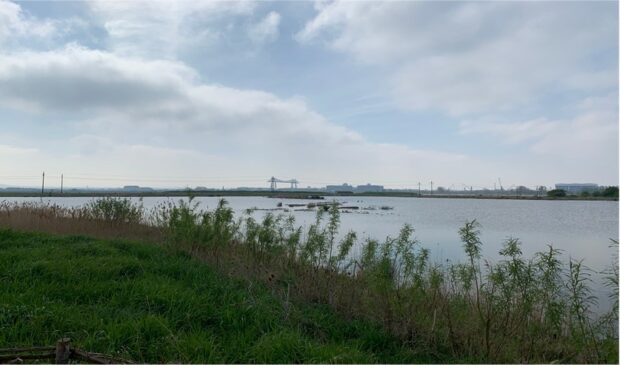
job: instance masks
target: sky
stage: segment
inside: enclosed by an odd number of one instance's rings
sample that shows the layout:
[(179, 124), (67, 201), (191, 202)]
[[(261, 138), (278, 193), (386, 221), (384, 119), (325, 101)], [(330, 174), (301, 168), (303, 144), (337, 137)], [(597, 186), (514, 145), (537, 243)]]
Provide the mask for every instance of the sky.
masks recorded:
[(331, 184), (382, 184), (387, 188), (428, 188), (432, 184), (452, 189), (526, 186), (551, 186), (562, 181), (618, 185), (618, 2), (567, 2), (325, 1), (251, 2), (164, 1), (16, 2), (0, 0), (0, 186), (38, 186), (44, 170), (48, 187), (59, 186), (62, 173), (66, 187), (106, 187), (132, 185), (159, 187), (268, 187), (268, 178), (297, 179), (301, 187)]

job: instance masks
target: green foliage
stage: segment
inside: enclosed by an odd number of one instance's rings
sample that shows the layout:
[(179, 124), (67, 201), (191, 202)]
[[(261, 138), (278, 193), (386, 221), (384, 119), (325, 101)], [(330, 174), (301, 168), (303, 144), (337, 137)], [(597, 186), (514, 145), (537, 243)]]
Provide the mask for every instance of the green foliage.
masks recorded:
[(314, 224), (309, 225), (306, 236), (306, 241), (302, 243), (301, 254), (301, 259), (302, 263), (311, 265), (316, 270), (318, 269), (322, 260), (321, 259), (325, 256), (327, 244), (326, 231), (321, 227), (324, 211), (318, 208)]
[(464, 226), (459, 229), (459, 233), (461, 240), (463, 243), (465, 252), (472, 263), (480, 258), (482, 244), (479, 237), (480, 235), (480, 224), (475, 220), (469, 221), (471, 222), (466, 222)]
[(550, 197), (554, 198), (557, 197), (566, 197), (567, 195), (566, 191), (562, 189), (552, 189), (554, 190), (550, 190), (547, 192), (547, 196)]
[(118, 224), (125, 223), (141, 223), (144, 216), (144, 210), (141, 199), (140, 199), (139, 203), (134, 203), (130, 198), (122, 198), (106, 197), (93, 200), (85, 205), (84, 210), (90, 218)]
[(613, 197), (618, 198), (619, 194), (619, 190), (618, 186), (612, 186), (605, 188), (601, 193), (602, 196), (607, 197)]
[(565, 308), (566, 304), (563, 300), (563, 293), (561, 292), (563, 284), (562, 277), (562, 264), (559, 258), (561, 251), (549, 245), (547, 251), (540, 252), (536, 254), (535, 266), (538, 273), (538, 285), (539, 295), (542, 302), (541, 307), (541, 321), (554, 335), (559, 335), (562, 328), (562, 319), (565, 312)]
[(610, 246), (614, 251), (612, 264), (605, 270), (602, 272), (606, 275), (605, 278), (605, 285), (612, 290), (609, 296), (613, 303), (613, 310), (612, 310), (615, 315), (617, 321), (619, 306), (618, 300), (619, 294), (619, 259), (618, 255), (619, 251), (619, 241), (612, 239)]
[(331, 263), (332, 259), (333, 248), (340, 223), (340, 215), (337, 204), (334, 202), (331, 206), (329, 210), (329, 218), (327, 228), (327, 237), (329, 241), (329, 251), (328, 262)]
[(204, 211), (199, 209), (199, 203), (194, 201), (192, 196), (187, 201), (179, 199), (178, 203), (168, 202), (159, 206), (155, 211), (156, 212), (154, 220), (158, 226), (163, 227), (173, 241), (195, 244), (203, 244), (209, 246), (220, 246), (229, 244), (238, 231), (238, 225), (234, 220), (234, 215), (232, 209), (228, 207), (225, 199), (220, 200), (215, 210), (211, 211)]
[[(344, 263), (345, 259), (349, 256), (351, 249), (357, 241), (357, 234), (353, 231), (349, 231), (341, 241), (339, 245), (339, 250), (337, 255), (330, 260), (330, 265), (333, 269), (337, 269)], [(349, 263), (343, 269), (350, 267), (351, 263)]]

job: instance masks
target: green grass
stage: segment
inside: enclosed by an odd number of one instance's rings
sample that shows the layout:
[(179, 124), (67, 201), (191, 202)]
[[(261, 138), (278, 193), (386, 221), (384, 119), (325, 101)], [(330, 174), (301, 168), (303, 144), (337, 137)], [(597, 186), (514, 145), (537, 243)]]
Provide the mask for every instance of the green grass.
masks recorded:
[(236, 280), (220, 275), (206, 265), (172, 249), (141, 243), (117, 240), (105, 241), (79, 236), (64, 237), (0, 230), (0, 348), (39, 345), (53, 345), (60, 337), (70, 337), (75, 347), (123, 357), (140, 362), (244, 363), (252, 362), (271, 363), (309, 362), (360, 363), (376, 362), (399, 363), (446, 361), (415, 353), (377, 327), (365, 322), (344, 320), (325, 307), (309, 305), (292, 305), (288, 313), (284, 308), (283, 303), (260, 284)]

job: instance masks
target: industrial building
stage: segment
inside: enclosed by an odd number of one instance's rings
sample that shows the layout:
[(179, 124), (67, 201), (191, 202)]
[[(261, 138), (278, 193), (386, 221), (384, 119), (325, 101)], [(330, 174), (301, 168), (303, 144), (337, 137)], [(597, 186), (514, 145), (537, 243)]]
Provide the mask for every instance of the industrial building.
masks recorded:
[(560, 189), (565, 191), (569, 194), (579, 194), (583, 192), (587, 192), (591, 193), (600, 190), (599, 184), (589, 183), (559, 183), (554, 185), (556, 189)]
[(355, 190), (355, 192), (359, 193), (378, 192), (383, 192), (385, 188), (381, 185), (377, 185), (367, 184), (365, 185), (358, 185)]
[(340, 193), (344, 192), (351, 193), (358, 193), (379, 192), (383, 192), (385, 188), (381, 185), (365, 184), (367, 185), (359, 185), (356, 187), (346, 183), (340, 185), (326, 185), (326, 192), (336, 193)]
[(341, 185), (327, 185), (326, 187), (326, 191), (334, 193), (339, 192), (354, 192), (355, 188), (351, 185), (345, 183)]

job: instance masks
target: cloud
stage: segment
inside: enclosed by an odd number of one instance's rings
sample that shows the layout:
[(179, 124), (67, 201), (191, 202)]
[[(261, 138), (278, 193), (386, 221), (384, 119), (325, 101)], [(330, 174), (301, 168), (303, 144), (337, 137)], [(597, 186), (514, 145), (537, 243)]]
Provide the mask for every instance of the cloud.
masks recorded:
[(233, 24), (234, 17), (246, 17), (252, 14), (256, 4), (248, 1), (176, 1), (172, 2), (160, 1), (102, 1), (88, 2), (92, 16), (107, 32), (109, 49), (118, 54), (130, 56), (152, 57), (172, 59), (176, 59), (177, 54), (186, 48), (198, 46), (202, 47), (209, 46), (225, 34), (226, 24)]
[(569, 159), (576, 163), (583, 164), (604, 164), (609, 172), (618, 176), (618, 137), (619, 129), (618, 122), (619, 118), (617, 101), (618, 97), (616, 92), (603, 97), (585, 99), (579, 106), (579, 113), (573, 118), (564, 122), (561, 127), (550, 131), (542, 136), (537, 142), (532, 145), (531, 149), (535, 154), (565, 158)]
[(52, 36), (57, 30), (57, 22), (49, 20), (40, 20), (24, 13), (19, 4), (4, 0), (0, 0), (0, 46), (11, 38), (23, 38), (27, 37), (44, 38)]
[(460, 133), (465, 134), (487, 134), (493, 137), (510, 144), (516, 144), (529, 141), (534, 140), (555, 132), (562, 128), (562, 122), (558, 121), (551, 121), (544, 118), (539, 118), (521, 122), (512, 122), (506, 123), (498, 122), (476, 121), (462, 121), (459, 126)]
[[(75, 46), (70, 46), (60, 50), (47, 52), (21, 52), (0, 56), (0, 100), (2, 106), (42, 117), (43, 122), (56, 114), (76, 125), (77, 130), (86, 136), (76, 137), (66, 148), (70, 151), (45, 161), (53, 166), (69, 164), (124, 174), (139, 172), (146, 175), (169, 174), (176, 176), (191, 176), (204, 169), (215, 171), (220, 176), (239, 176), (241, 170), (245, 175), (295, 177), (303, 182), (321, 184), (347, 181), (355, 183), (382, 182), (398, 186), (409, 185), (421, 178), (438, 182), (467, 165), (469, 169), (484, 172), (484, 164), (464, 155), (428, 150), (416, 150), (402, 145), (373, 143), (351, 130), (332, 123), (298, 99), (283, 99), (263, 91), (237, 89), (204, 83), (187, 65), (172, 61), (148, 61)], [(66, 124), (66, 135), (71, 132)]]
[[(80, 135), (65, 141), (66, 146), (77, 147), (71, 153), (65, 154), (54, 149), (42, 150), (35, 148), (0, 145), (0, 181), (18, 185), (33, 186), (40, 182), (42, 170), (46, 172), (46, 186), (59, 186), (61, 173), (65, 178), (65, 187), (78, 186), (116, 186), (128, 184), (148, 185), (161, 187), (182, 186), (188, 183), (199, 183), (202, 176), (208, 182), (212, 169), (225, 166), (226, 162), (222, 158), (191, 150), (139, 144), (123, 144), (100, 136)], [(202, 171), (196, 171), (198, 162)], [(162, 166), (166, 166), (166, 172), (161, 171)], [(209, 173), (204, 173), (205, 169), (209, 169)]]
[(266, 92), (251, 90), (242, 90), (201, 83), (193, 70), (181, 63), (169, 61), (148, 61), (117, 56), (111, 53), (71, 46), (62, 50), (47, 52), (23, 52), (0, 57), (0, 104), (30, 112), (49, 113), (73, 113), (77, 111), (101, 117), (87, 117), (101, 122), (107, 119), (112, 123), (121, 123), (126, 125), (170, 127), (203, 131), (225, 131), (239, 128), (256, 129), (277, 127), (292, 134), (316, 135), (315, 129), (326, 133), (323, 139), (344, 143), (348, 141), (358, 141), (362, 138), (354, 132), (329, 123), (299, 100), (283, 100)]
[(279, 13), (273, 11), (268, 14), (259, 22), (251, 26), (248, 31), (248, 34), (251, 40), (256, 44), (260, 44), (268, 42), (272, 42), (276, 40), (279, 34), (279, 26), (281, 17)]
[[(438, 110), (453, 117), (485, 113), (515, 111), (549, 93), (576, 92), (606, 92), (617, 87), (618, 20), (617, 3), (481, 2), (349, 2), (337, 1), (317, 8), (317, 14), (296, 34), (296, 39), (304, 44), (320, 42), (337, 51), (352, 54), (359, 62), (388, 66), (394, 99), (406, 110)], [(617, 62), (606, 63), (600, 61), (612, 59)], [(601, 58), (602, 53), (612, 55)]]
[[(374, 141), (327, 119), (299, 98), (280, 97), (265, 91), (227, 87), (203, 80), (196, 70), (177, 60), (185, 50), (206, 47), (226, 39), (236, 48), (274, 42), (280, 35), (280, 14), (273, 11), (260, 19), (252, 2), (98, 2), (89, 3), (89, 29), (105, 30), (104, 50), (94, 50), (73, 44), (49, 51), (26, 51), (37, 39), (62, 41), (70, 21), (34, 18), (15, 3), (0, 2), (0, 110), (11, 110), (0, 123), (18, 127), (22, 117), (31, 122), (55, 124), (49, 140), (25, 134), (0, 146), (0, 170), (40, 173), (41, 169), (94, 174), (98, 171), (125, 176), (167, 176), (172, 178), (198, 176), (259, 177), (251, 184), (260, 186), (269, 177), (298, 178), (304, 186), (331, 183), (383, 183), (391, 187), (414, 186), (419, 181), (449, 186), (457, 176), (468, 184), (490, 186), (501, 170), (502, 179), (519, 184), (551, 184), (558, 180), (579, 180), (582, 175), (606, 183), (617, 183), (617, 96), (610, 91), (617, 90), (617, 4), (466, 2), (316, 2), (316, 14), (295, 37), (305, 45), (322, 44), (385, 73), (379, 76), (391, 87), (391, 99), (405, 110), (437, 110), (452, 117), (464, 140), (470, 138), (475, 143), (485, 137), (520, 148), (517, 156), (496, 158), (459, 153), (459, 147), (441, 151)], [(218, 58), (223, 48), (205, 53)], [(21, 142), (37, 140), (35, 149)], [(581, 106), (565, 105), (581, 99)]]
[(68, 46), (62, 50), (46, 52), (21, 52), (10, 55), (0, 55), (0, 104), (20, 108), (25, 110), (42, 112), (111, 109), (140, 107), (147, 104), (156, 104), (182, 96), (173, 94), (181, 91), (181, 85), (186, 85), (195, 75), (194, 71), (181, 64), (165, 61), (137, 61), (118, 57), (106, 52), (89, 50), (76, 46)]
[(11, 158), (13, 157), (26, 155), (30, 155), (38, 152), (39, 151), (35, 148), (29, 148), (17, 147), (9, 145), (0, 145), (0, 156)]
[(561, 120), (548, 120), (544, 118), (515, 122), (480, 120), (474, 120), (462, 121), (459, 126), (460, 133), (467, 135), (481, 135), (509, 144), (524, 144), (532, 160), (541, 159), (563, 163), (568, 163), (567, 170), (571, 169), (584, 173), (588, 173), (600, 176), (605, 175), (608, 181), (617, 181), (618, 171), (618, 136), (619, 135), (617, 93), (613, 92), (603, 97), (587, 98), (578, 103), (572, 117)]

